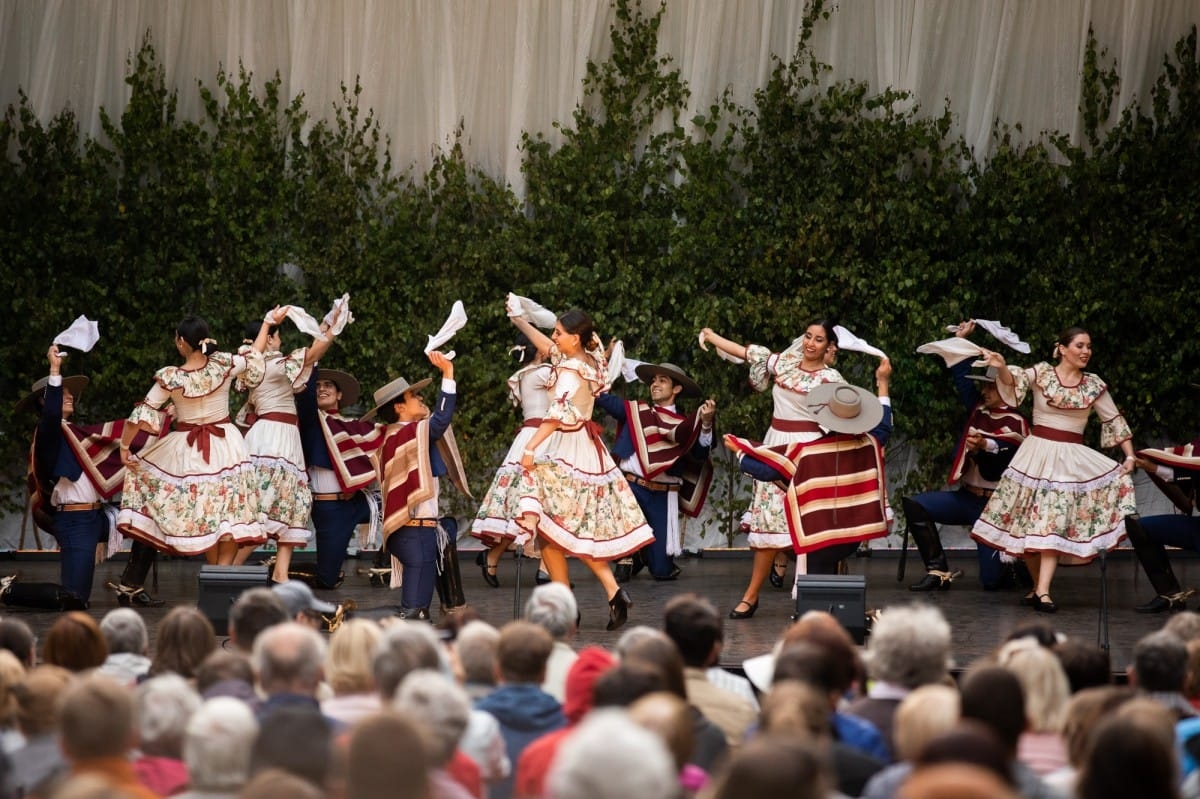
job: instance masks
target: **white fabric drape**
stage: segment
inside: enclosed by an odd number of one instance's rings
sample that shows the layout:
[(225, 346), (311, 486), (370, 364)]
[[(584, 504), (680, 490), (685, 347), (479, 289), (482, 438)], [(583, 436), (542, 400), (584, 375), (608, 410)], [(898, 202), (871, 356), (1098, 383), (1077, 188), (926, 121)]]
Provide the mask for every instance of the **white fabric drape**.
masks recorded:
[[(519, 144), (522, 131), (540, 131), (557, 142), (553, 121), (568, 123), (580, 98), (587, 60), (605, 59), (612, 48), (607, 35), (614, 16), (609, 0), (0, 0), (0, 104), (9, 105), (24, 89), (42, 120), (71, 107), (87, 135), (100, 136), (100, 107), (118, 113), (127, 100), (126, 62), (149, 30), (170, 84), (179, 89), (180, 111), (187, 119), (201, 116), (196, 81), (212, 84), (219, 65), (236, 74), (239, 63), (263, 81), (279, 71), (287, 98), (303, 92), (311, 115), (325, 116), (340, 98), (340, 85), (362, 80), (362, 107), (372, 108), (391, 141), (395, 164), (422, 171), (462, 123), (467, 158), (522, 191)], [(1028, 137), (1053, 129), (1080, 138), (1079, 81), (1089, 23), (1118, 66), (1122, 81), (1113, 119), (1129, 104), (1147, 99), (1165, 52), (1200, 19), (1200, 0), (840, 0), (829, 19), (816, 25), (815, 55), (835, 68), (828, 80), (852, 78), (908, 91), (931, 114), (950, 101), (958, 129), (978, 157), (989, 153), (993, 120), (1022, 125)], [(684, 122), (705, 111), (726, 87), (745, 105), (772, 69), (772, 55), (787, 59), (794, 51), (805, 0), (670, 0), (660, 33), (660, 54), (671, 54), (693, 94)]]

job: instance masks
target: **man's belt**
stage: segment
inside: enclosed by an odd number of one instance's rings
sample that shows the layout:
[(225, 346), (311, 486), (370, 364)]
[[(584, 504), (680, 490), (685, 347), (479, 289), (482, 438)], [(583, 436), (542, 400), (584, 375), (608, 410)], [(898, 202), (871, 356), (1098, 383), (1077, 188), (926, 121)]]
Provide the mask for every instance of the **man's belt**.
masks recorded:
[(660, 492), (679, 491), (679, 484), (675, 483), (658, 482), (649, 480), (629, 472), (623, 472), (628, 482), (638, 485), (651, 491)]
[(976, 496), (984, 498), (989, 498), (994, 494), (995, 490), (994, 488), (986, 488), (963, 483), (961, 488), (967, 492)]
[(354, 493), (316, 493), (312, 494), (312, 499), (315, 501), (346, 501), (354, 498), (356, 492)]
[(56, 505), (54, 509), (58, 512), (83, 512), (100, 510), (103, 504), (97, 501), (92, 503), (67, 503)]
[(815, 422), (808, 420), (792, 420), (773, 417), (771, 421), (771, 427), (779, 432), (792, 433), (816, 433), (823, 434), (824, 432), (820, 425)]
[(1031, 435), (1041, 438), (1065, 443), (1084, 444), (1083, 433), (1076, 433), (1042, 425), (1033, 425), (1031, 429)]
[(430, 518), (421, 518), (417, 519), (410, 519), (403, 527), (417, 527), (434, 528), (438, 527), (439, 521), (438, 519)]

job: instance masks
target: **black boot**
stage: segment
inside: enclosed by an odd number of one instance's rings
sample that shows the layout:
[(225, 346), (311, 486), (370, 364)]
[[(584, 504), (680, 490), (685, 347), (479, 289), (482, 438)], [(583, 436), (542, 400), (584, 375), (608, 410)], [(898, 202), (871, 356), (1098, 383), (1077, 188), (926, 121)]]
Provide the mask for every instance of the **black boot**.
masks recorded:
[(151, 568), (156, 563), (157, 551), (143, 541), (135, 540), (132, 545), (127, 564), (118, 583), (108, 582), (107, 586), (117, 592), (119, 605), (126, 607), (159, 607), (165, 604), (164, 600), (157, 599), (145, 591), (144, 585)]
[(435, 586), (443, 612), (453, 611), (467, 605), (462, 581), (457, 546), (457, 523), (451, 518), (444, 518), (440, 520), (442, 528), (446, 532), (448, 540), (441, 549), (441, 561), (435, 581)]
[(1138, 559), (1157, 595), (1148, 602), (1135, 607), (1136, 612), (1149, 614), (1186, 609), (1186, 600), (1191, 592), (1184, 592), (1171, 566), (1164, 546), (1150, 539), (1141, 525), (1139, 517), (1130, 515), (1125, 520), (1128, 537)]
[(920, 505), (909, 498), (902, 498), (902, 505), (905, 516), (907, 528), (917, 547), (927, 572), (919, 582), (909, 586), (909, 591), (924, 592), (948, 589), (955, 578), (961, 576), (961, 572), (950, 572), (948, 561), (936, 526), (928, 517), (927, 511)]

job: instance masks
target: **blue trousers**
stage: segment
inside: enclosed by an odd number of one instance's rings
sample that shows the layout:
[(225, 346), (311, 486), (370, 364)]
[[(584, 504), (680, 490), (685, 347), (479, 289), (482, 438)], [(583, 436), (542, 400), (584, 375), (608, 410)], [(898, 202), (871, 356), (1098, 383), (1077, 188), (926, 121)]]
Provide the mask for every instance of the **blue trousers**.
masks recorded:
[(315, 532), (317, 556), (316, 576), (321, 588), (332, 588), (337, 585), (348, 546), (358, 525), (370, 521), (370, 508), (369, 501), (364, 493), (358, 492), (352, 498), (345, 500), (317, 500), (313, 502), (311, 515)]
[(62, 586), (83, 602), (88, 602), (93, 585), (96, 547), (98, 543), (106, 541), (108, 536), (108, 525), (103, 509), (80, 511), (60, 511), (54, 514), (55, 537), (60, 549), (60, 578)]
[(1200, 552), (1200, 517), (1177, 514), (1165, 514), (1141, 518), (1141, 525), (1150, 541), (1163, 546), (1170, 546), (1182, 549)]
[(429, 608), (435, 589), (438, 552), (437, 527), (406, 526), (394, 532), (388, 537), (385, 545), (388, 552), (401, 561), (404, 569), (401, 590), (401, 606), (405, 609)]
[[(987, 502), (987, 498), (979, 496), (965, 490), (928, 492), (912, 497), (911, 501), (919, 505), (925, 510), (929, 520), (936, 524), (945, 524), (970, 527), (978, 520)], [(1004, 570), (1000, 557), (1000, 551), (976, 542), (980, 581), (984, 588), (993, 589), (999, 585)]]
[(653, 530), (654, 540), (640, 551), (652, 576), (659, 577), (669, 577), (674, 567), (673, 558), (667, 554), (668, 506), (668, 491), (653, 491), (636, 483), (629, 483), (630, 487), (648, 523)]

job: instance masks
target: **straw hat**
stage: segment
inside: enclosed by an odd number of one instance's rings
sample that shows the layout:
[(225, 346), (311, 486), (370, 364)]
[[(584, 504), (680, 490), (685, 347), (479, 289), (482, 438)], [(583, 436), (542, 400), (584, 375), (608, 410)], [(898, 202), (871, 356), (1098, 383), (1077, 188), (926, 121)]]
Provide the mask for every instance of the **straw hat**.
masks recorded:
[(866, 433), (880, 423), (883, 416), (883, 406), (875, 395), (865, 389), (846, 383), (825, 383), (808, 393), (807, 407), (822, 427), (837, 433), (854, 434)]
[(390, 419), (390, 409), (392, 404), (397, 401), (407, 392), (418, 392), (431, 384), (433, 378), (426, 378), (410, 385), (407, 380), (401, 377), (393, 380), (374, 392), (373, 398), (376, 406), (361, 417), (362, 420), (369, 420), (377, 414)]
[(635, 371), (639, 379), (643, 382), (649, 384), (654, 377), (661, 374), (671, 379), (673, 383), (682, 387), (681, 397), (696, 397), (701, 395), (699, 385), (686, 375), (681, 368), (671, 363), (664, 362), (657, 364), (644, 363), (637, 366)]
[[(21, 412), (28, 409), (36, 409), (38, 400), (43, 397), (46, 389), (49, 384), (49, 376), (44, 376), (32, 385), (30, 393), (23, 397), (14, 407), (14, 412)], [(62, 378), (63, 388), (70, 391), (77, 402), (89, 382), (89, 378), (82, 375), (75, 375)]]
[(317, 380), (327, 380), (334, 383), (342, 395), (339, 401), (339, 408), (351, 406), (357, 403), (361, 395), (361, 387), (359, 381), (352, 375), (346, 372), (334, 369), (320, 368), (316, 377)]

